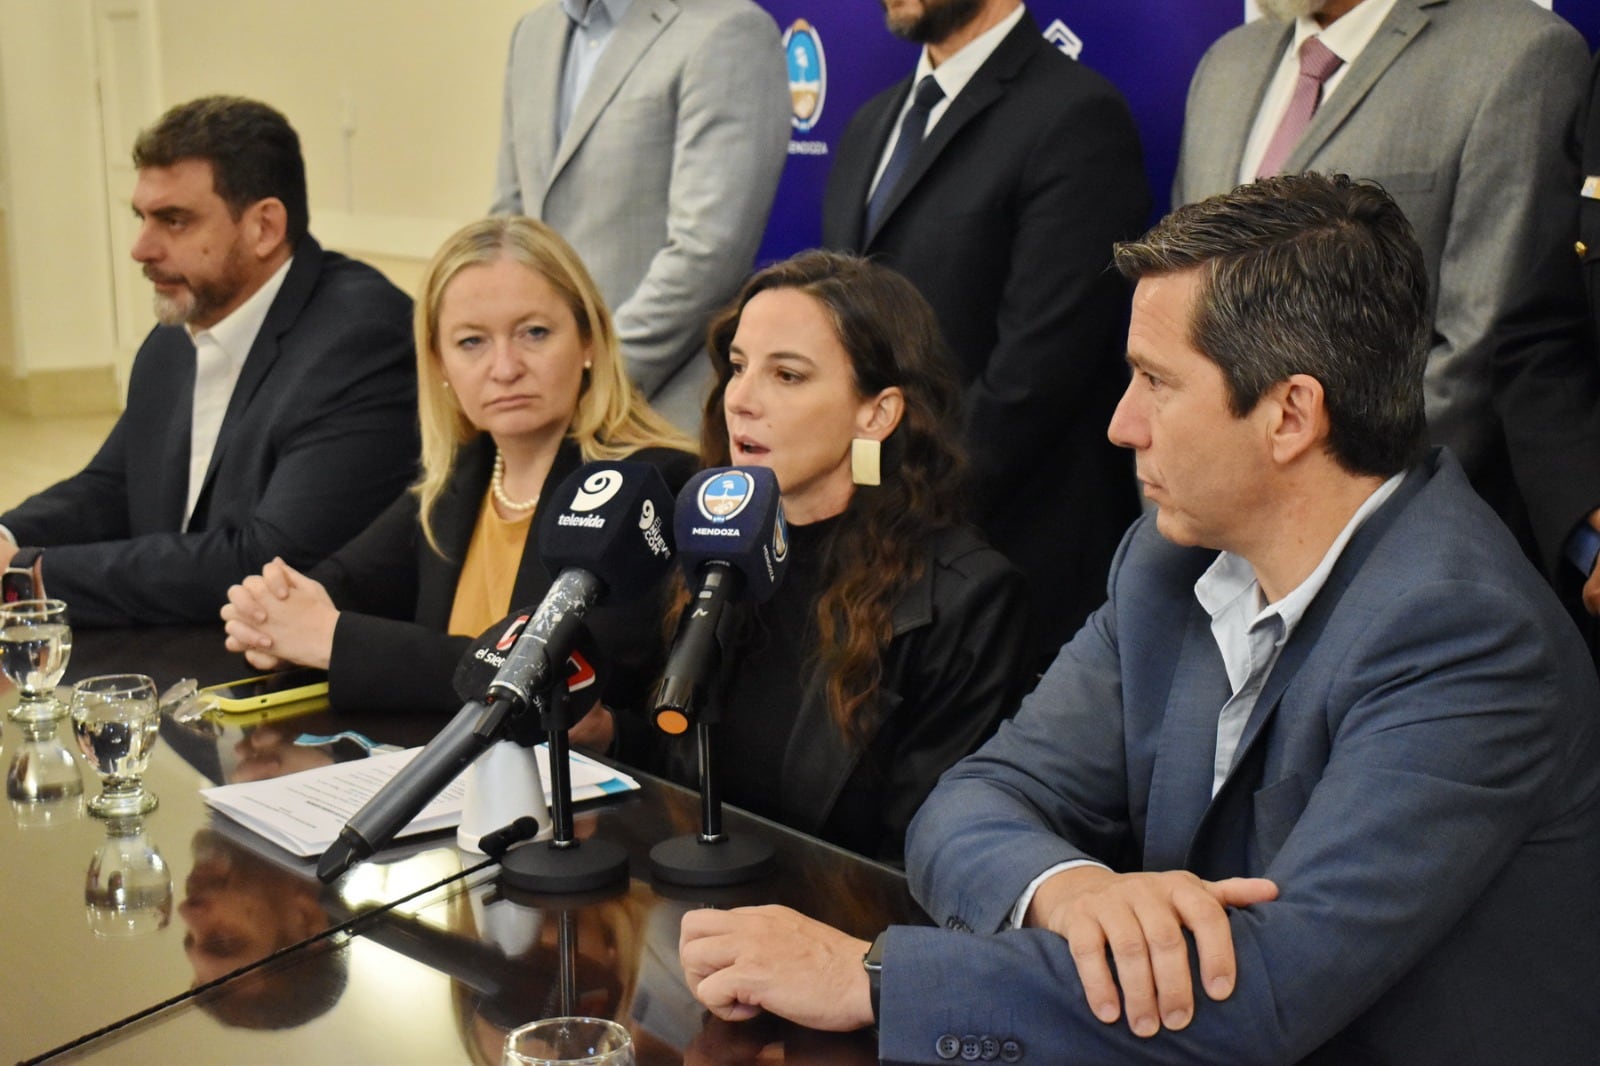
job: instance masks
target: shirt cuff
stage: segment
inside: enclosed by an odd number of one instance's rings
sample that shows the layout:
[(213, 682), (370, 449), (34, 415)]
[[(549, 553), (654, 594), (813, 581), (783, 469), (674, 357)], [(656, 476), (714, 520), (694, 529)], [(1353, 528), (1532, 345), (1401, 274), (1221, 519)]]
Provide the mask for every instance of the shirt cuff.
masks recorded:
[(1084, 866), (1095, 866), (1105, 869), (1110, 869), (1103, 864), (1087, 858), (1060, 863), (1048, 868), (1029, 883), (1020, 897), (1011, 914), (1009, 924), (1010, 928), (1022, 928), (1025, 916), (1035, 894), (1043, 883), (1058, 873)]
[(20, 547), (20, 544), (8, 527), (0, 524), (0, 537), (2, 537), (16, 547)]
[(1600, 534), (1586, 520), (1577, 525), (1564, 543), (1564, 554), (1586, 577), (1593, 572), (1597, 554), (1600, 550)]

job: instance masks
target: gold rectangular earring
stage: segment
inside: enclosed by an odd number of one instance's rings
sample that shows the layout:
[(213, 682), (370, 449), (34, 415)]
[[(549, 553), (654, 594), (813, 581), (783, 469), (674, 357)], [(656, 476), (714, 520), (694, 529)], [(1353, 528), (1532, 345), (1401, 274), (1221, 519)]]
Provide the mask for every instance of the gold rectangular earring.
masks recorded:
[(881, 484), (881, 444), (878, 440), (858, 437), (851, 440), (851, 470), (853, 483), (862, 486), (877, 486)]

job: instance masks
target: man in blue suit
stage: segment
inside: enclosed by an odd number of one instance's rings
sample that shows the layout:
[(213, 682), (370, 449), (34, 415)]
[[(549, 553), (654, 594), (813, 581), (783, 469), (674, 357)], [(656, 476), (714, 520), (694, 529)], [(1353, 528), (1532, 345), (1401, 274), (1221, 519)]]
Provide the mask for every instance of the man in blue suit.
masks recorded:
[(1312, 174), (1274, 178), (1180, 209), (1116, 257), (1136, 286), (1128, 345), (1134, 376), (1111, 423), (1111, 438), (1135, 452), (1140, 480), (1158, 510), (1131, 529), (1112, 567), (1108, 602), (1065, 649), (1011, 723), (943, 779), (911, 827), (906, 861), (914, 894), (943, 929), (893, 927), (871, 944), (779, 908), (693, 913), (684, 920), (681, 951), (691, 988), (718, 1015), (739, 1019), (764, 1009), (825, 1029), (877, 1024), (884, 1061), (1464, 1063), (1600, 1062), (1600, 686), (1563, 611), (1447, 451), (1426, 452), (1422, 391), (1428, 288), (1422, 257), (1400, 210), (1378, 187)]

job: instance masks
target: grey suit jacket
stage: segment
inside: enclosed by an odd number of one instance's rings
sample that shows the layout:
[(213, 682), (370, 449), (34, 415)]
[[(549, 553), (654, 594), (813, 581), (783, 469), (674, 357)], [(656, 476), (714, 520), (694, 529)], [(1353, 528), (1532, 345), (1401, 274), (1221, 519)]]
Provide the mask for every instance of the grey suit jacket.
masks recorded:
[[(1353, 535), (1268, 676), (1221, 789), (1211, 796), (1218, 713), (1231, 691), (1219, 650), (1192, 586), (1217, 553), (1168, 543), (1147, 517), (1132, 529), (1113, 568), (1108, 599), (992, 741), (944, 776), (910, 828), (906, 867), (915, 896), (946, 929), (894, 928), (885, 946), (880, 1034), (886, 1062), (938, 1062), (941, 1037), (1013, 1040), (1026, 1063), (1401, 1064), (1423, 1066), (1600, 1062), (1600, 689), (1586, 654), (1560, 608), (1446, 453), (1435, 453)], [(1025, 886), (1058, 861), (1092, 857), (1122, 871), (1186, 869), (1205, 879), (1262, 875), (1280, 886), (1277, 900), (1229, 912), (1239, 978), (1227, 1000), (1199, 998), (1191, 1025), (1143, 1040), (1090, 1014), (1066, 940), (1042, 929), (1002, 930)]]
[(556, 143), (558, 96), (570, 24), (559, 3), (550, 2), (524, 15), (513, 35), (505, 78), (502, 136), (492, 213), (524, 213), (554, 226), (577, 249), (613, 311), (630, 373), (656, 408), (691, 433), (698, 428), (710, 367), (702, 356), (708, 317), (732, 296), (752, 265), (786, 157), (791, 106), (779, 36), (771, 17), (747, 0), (635, 0), (613, 33), (560, 144)]
[[(1572, 133), (1587, 63), (1586, 45), (1570, 23), (1526, 0), (1401, 0), (1319, 110), (1284, 170), (1338, 172), (1379, 181), (1402, 206), (1421, 244), (1435, 294), (1433, 336), (1425, 383), (1428, 420), (1434, 443), (1450, 446), (1479, 490), (1523, 540), (1534, 534), (1547, 567), (1558, 558), (1561, 538), (1600, 501), (1600, 442), (1585, 430), (1600, 382), (1582, 336), (1583, 303), (1571, 254), (1578, 176)], [(1225, 34), (1203, 56), (1190, 87), (1173, 203), (1185, 204), (1234, 187), (1250, 128), (1293, 27), (1260, 20)]]

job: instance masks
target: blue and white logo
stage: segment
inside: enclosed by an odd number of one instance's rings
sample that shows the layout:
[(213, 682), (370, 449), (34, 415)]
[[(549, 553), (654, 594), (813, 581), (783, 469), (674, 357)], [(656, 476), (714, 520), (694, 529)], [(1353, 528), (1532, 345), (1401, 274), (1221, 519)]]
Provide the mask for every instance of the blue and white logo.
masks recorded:
[(739, 514), (747, 505), (753, 496), (755, 487), (753, 479), (743, 471), (731, 470), (707, 480), (702, 486), (698, 496), (698, 505), (703, 516), (714, 522), (725, 522)]
[(1054, 19), (1044, 30), (1042, 36), (1067, 57), (1076, 60), (1080, 59), (1084, 46), (1082, 39), (1069, 27), (1059, 19)]
[(797, 19), (784, 33), (783, 40), (792, 108), (791, 124), (796, 131), (803, 133), (810, 131), (820, 119), (824, 107), (826, 92), (826, 65), (821, 39), (815, 28), (803, 19)]

